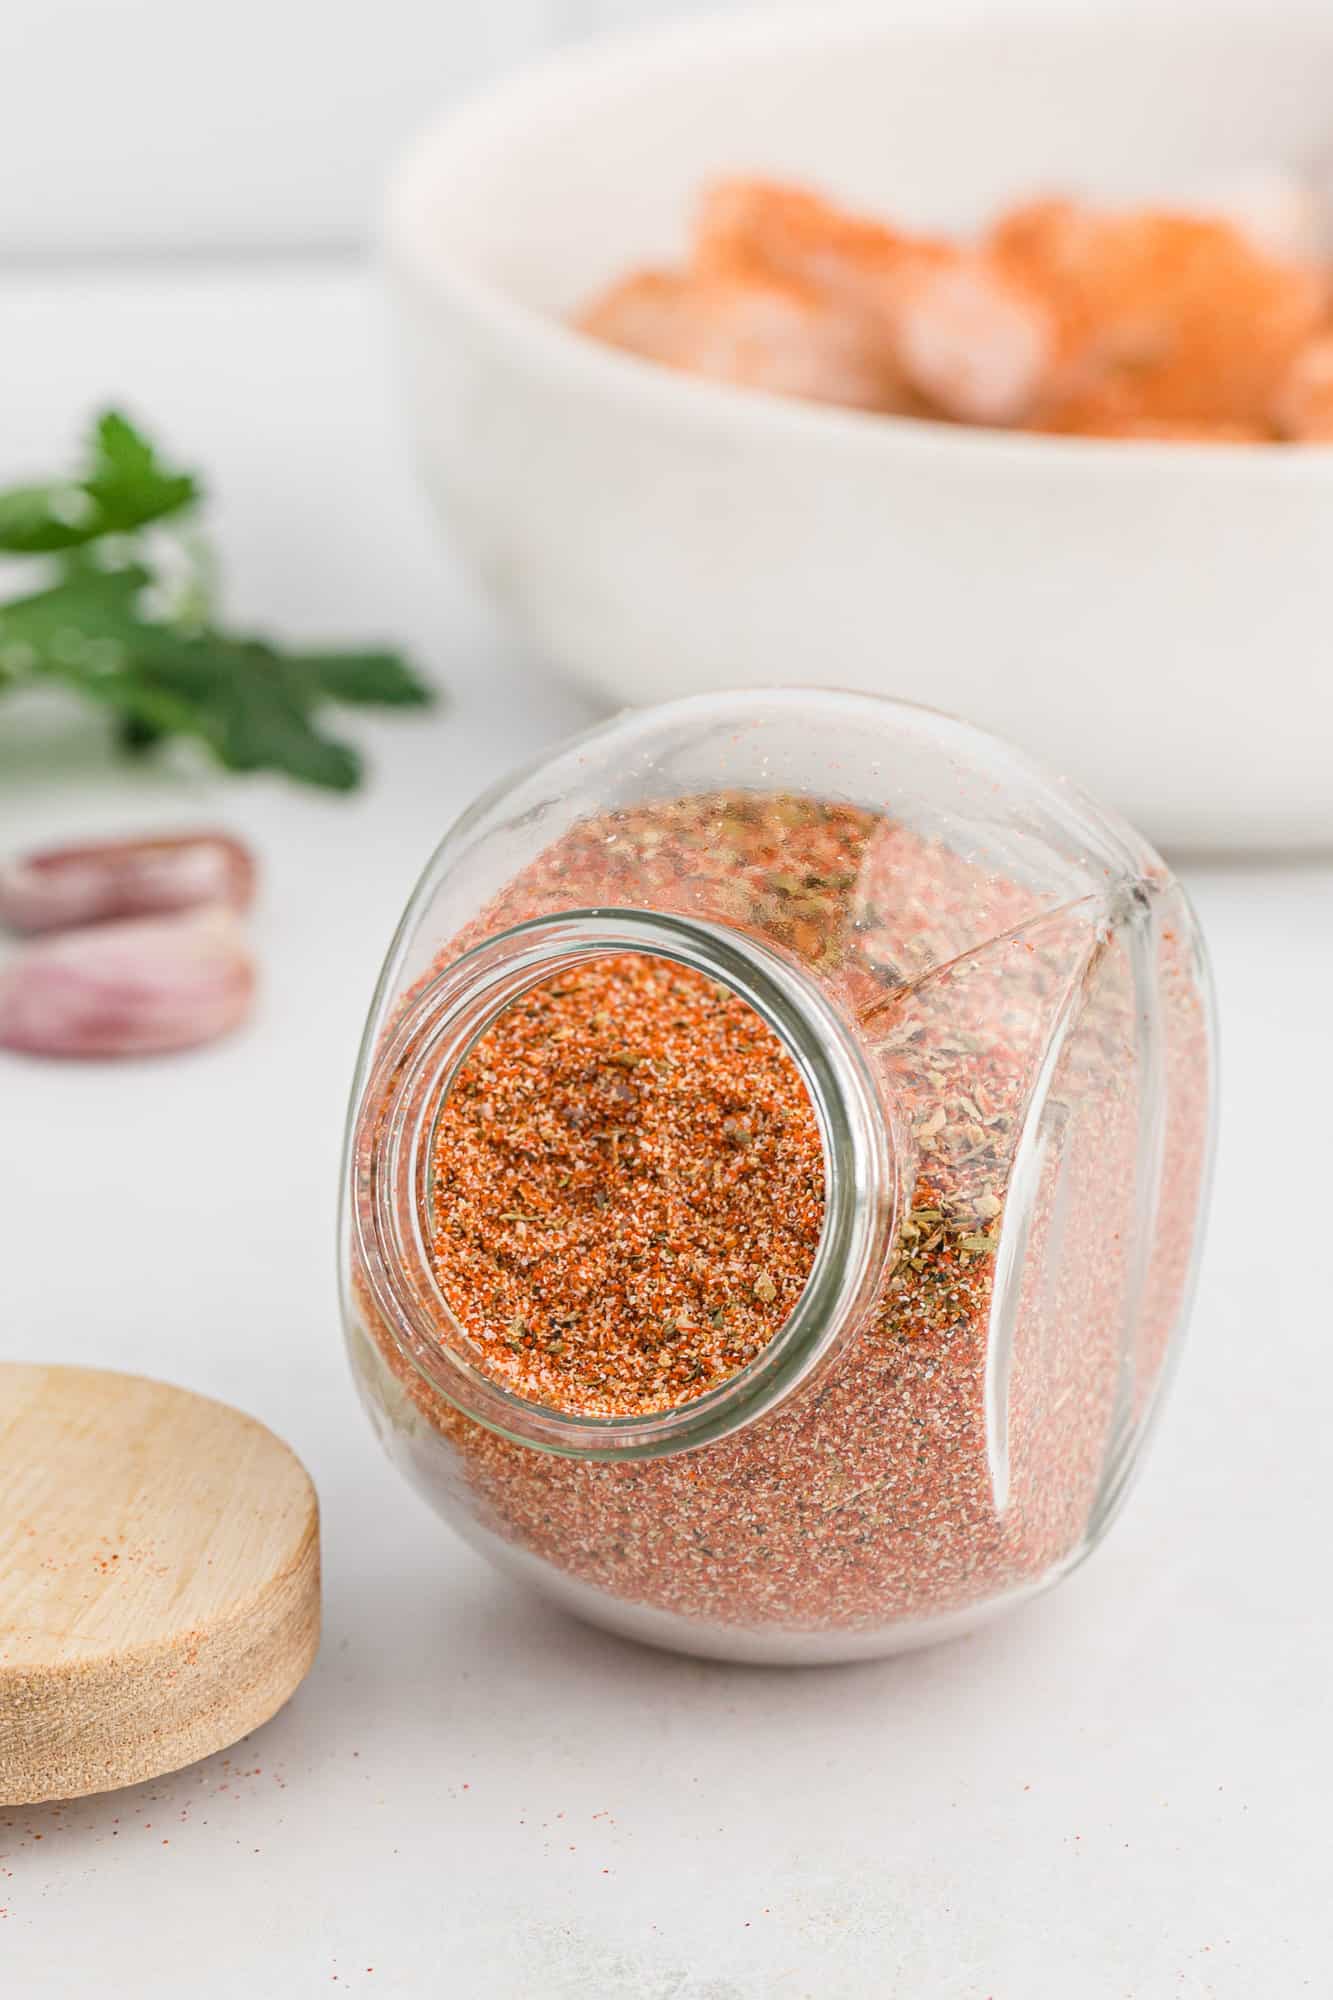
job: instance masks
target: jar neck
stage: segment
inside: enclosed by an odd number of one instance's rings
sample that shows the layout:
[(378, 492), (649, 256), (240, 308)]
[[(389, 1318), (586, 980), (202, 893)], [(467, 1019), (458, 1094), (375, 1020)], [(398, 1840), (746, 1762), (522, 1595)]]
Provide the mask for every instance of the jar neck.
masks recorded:
[[(460, 956), (410, 1000), (382, 1044), (363, 1093), (352, 1140), (355, 1171), (351, 1221), (355, 1256), (379, 1314), (412, 1365), (464, 1414), (519, 1443), (567, 1455), (608, 1461), (649, 1457), (698, 1447), (749, 1424), (793, 1394), (869, 1310), (885, 1278), (899, 1215), (898, 1154), (877, 1084), (843, 1015), (800, 963), (745, 933), (672, 914), (631, 909), (588, 909), (533, 919), (494, 936)], [(818, 1121), (824, 1157), (824, 1220), (810, 1275), (792, 1314), (753, 1361), (725, 1383), (679, 1407), (629, 1418), (588, 1418), (527, 1401), (490, 1379), (478, 1365), (474, 1342), (451, 1309), (435, 1278), (430, 1242), (432, 1138), (441, 1106), (479, 1035), (526, 990), (592, 958), (631, 951), (672, 960), (730, 988), (779, 1036), (797, 1066)]]

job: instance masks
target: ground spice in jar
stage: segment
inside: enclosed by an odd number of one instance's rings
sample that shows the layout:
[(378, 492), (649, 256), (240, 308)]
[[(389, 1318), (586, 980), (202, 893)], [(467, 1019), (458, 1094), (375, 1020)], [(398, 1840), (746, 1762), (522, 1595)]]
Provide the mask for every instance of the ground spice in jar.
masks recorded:
[(477, 1345), (480, 1367), (515, 1394), (583, 1416), (626, 1417), (673, 1407), (718, 1386), (755, 1358), (795, 1306), (813, 1262), (823, 1218), (823, 1153), (814, 1109), (788, 1050), (746, 1002), (696, 971), (657, 957), (633, 953), (602, 957), (524, 993), (475, 1044), (439, 1117), (434, 1136), (433, 1259), (442, 1293)]
[[(433, 1388), (357, 1283), (365, 1368), (396, 1429), (444, 1444), (449, 1466), (412, 1446), (413, 1463), (499, 1552), (532, 1559), (600, 1598), (724, 1631), (875, 1631), (1017, 1592), (1076, 1556), (1104, 1484), (1117, 1428), (1149, 1402), (1180, 1301), (1204, 1158), (1207, 1116), (1205, 1034), (1197, 987), (1168, 931), (1160, 996), (1165, 1111), (1156, 1130), (1147, 1230), (1134, 1205), (1145, 1184), (1135, 1030), (1142, 1002), (1122, 939), (1101, 922), (1096, 892), (1061, 901), (858, 806), (775, 792), (682, 797), (588, 819), (568, 830), (439, 955), (438, 966), (514, 923), (583, 906), (654, 908), (750, 931), (809, 967), (852, 1025), (895, 1109), (907, 1195), (893, 1263), (872, 1312), (792, 1395), (739, 1430), (697, 1449), (609, 1462), (547, 1454), (486, 1429)], [(688, 1368), (703, 1357), (715, 1383), (757, 1351), (789, 1309), (819, 1232), (811, 1133), (792, 1094), (783, 1096), (784, 1146), (772, 1155), (771, 1207), (749, 1206), (740, 1253), (748, 1271), (760, 1242), (775, 1298), (754, 1285), (736, 1345), (687, 1342), (685, 1370), (643, 1349), (645, 1322), (710, 1304), (704, 1280), (666, 1300), (652, 1282), (632, 1312), (635, 1272), (617, 1268), (621, 1305), (598, 1320), (588, 1348), (549, 1352), (575, 1297), (516, 1220), (549, 1203), (563, 1242), (613, 1270), (620, 1241), (572, 1229), (572, 1141), (516, 1143), (546, 1089), (571, 1109), (586, 1079), (590, 1115), (610, 1131), (582, 1008), (608, 1014), (608, 1046), (639, 1057), (620, 1003), (595, 1006), (628, 976), (615, 958), (581, 968), (588, 996), (547, 993), (546, 1014), (495, 1023), (468, 1082), (529, 1052), (545, 1018), (573, 1036), (570, 1070), (547, 1042), (511, 1135), (480, 1145), (480, 1103), (465, 1093), (444, 1108), (437, 1131), (434, 1253), (438, 1283), (474, 1336), (485, 1367), (564, 1408), (643, 1410), (689, 1396)], [(1024, 1252), (1006, 1278), (998, 1257), (1015, 1162), (1022, 1164)], [(794, 1221), (771, 1212), (802, 1156), (805, 1213)], [(700, 1018), (688, 1062), (725, 1065)], [(594, 1206), (608, 1141), (581, 1160)], [(775, 1089), (785, 1073), (763, 1049), (753, 1079)], [(1040, 1126), (1030, 1118), (1035, 1081), (1052, 1046)], [(684, 1196), (668, 1175), (656, 1194), (674, 1216)], [(641, 965), (637, 980), (688, 980)], [(704, 1157), (723, 1138), (714, 1110)]]

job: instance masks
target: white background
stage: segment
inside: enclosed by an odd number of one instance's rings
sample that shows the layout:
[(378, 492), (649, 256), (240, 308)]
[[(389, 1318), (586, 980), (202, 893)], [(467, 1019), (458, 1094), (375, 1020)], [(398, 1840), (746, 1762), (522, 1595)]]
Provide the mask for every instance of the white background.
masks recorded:
[(46, 259), (60, 255), (347, 247), (366, 234), (384, 166), (405, 137), (440, 106), (514, 64), (601, 28), (698, 11), (678, 0), (282, 0), (5, 0), (0, 10), (0, 252)]
[[(604, 29), (735, 9), (733, 0), (545, 0), (160, 0), (5, 0), (0, 7), (0, 258), (166, 254), (348, 247), (363, 240), (374, 216), (383, 169), (408, 133), (478, 83), (546, 49)], [(1129, 13), (1149, 0), (886, 0), (882, 11), (926, 15), (1048, 11)], [(1324, 0), (1287, 0), (1287, 5), (1319, 7)], [(857, 0), (823, 0), (831, 8)]]
[(0, 1815), (0, 1994), (39, 2000), (305, 2000), (342, 1991), (441, 2000), (1317, 2000), (1329, 1992), (1327, 1423), (1333, 1368), (1324, 1266), (1333, 1103), (1326, 1000), (1333, 983), (1333, 867), (1186, 867), (1219, 967), (1225, 1096), (1217, 1202), (1193, 1337), (1152, 1462), (1104, 1552), (1057, 1594), (976, 1639), (885, 1666), (786, 1675), (693, 1664), (632, 1649), (565, 1623), (499, 1580), (423, 1512), (379, 1457), (340, 1358), (332, 1275), (334, 1177), (345, 1090), (380, 951), (424, 852), (474, 790), (590, 714), (501, 639), (427, 524), (397, 428), (377, 290), (347, 256), (374, 210), (379, 162), (434, 101), (525, 50), (631, 7), (334, 0), (3, 0), (0, 43), (0, 480), (59, 462), (80, 414), (114, 389), (208, 470), (236, 615), (287, 630), (401, 637), (452, 698), (436, 716), (368, 726), (375, 779), (354, 801), (108, 763), (95, 725), (10, 710), (0, 719), (0, 845), (219, 818), (255, 842), (265, 875), (255, 926), (264, 986), (254, 1024), (226, 1044), (159, 1065), (55, 1067), (0, 1058), (0, 1355), (135, 1367), (238, 1402), (290, 1439), (315, 1473), (325, 1515), (326, 1639), (315, 1673), (284, 1714), (237, 1751), (130, 1794)]

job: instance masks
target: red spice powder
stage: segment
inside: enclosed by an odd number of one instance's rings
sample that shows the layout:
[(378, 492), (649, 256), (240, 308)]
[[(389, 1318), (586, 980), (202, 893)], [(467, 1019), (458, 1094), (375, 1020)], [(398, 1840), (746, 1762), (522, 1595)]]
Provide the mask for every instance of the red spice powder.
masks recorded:
[(742, 999), (692, 969), (642, 953), (601, 957), (529, 992), (508, 1008), (475, 1045), (441, 1112), (434, 1137), (433, 1256), (442, 1293), (477, 1345), (479, 1366), (502, 1386), (553, 1409), (603, 1417), (646, 1414), (682, 1404), (728, 1380), (760, 1352), (796, 1304), (813, 1262), (824, 1215), (823, 1156), (815, 1113), (795, 1065), (779, 1038)]
[[(1199, 1198), (1207, 1123), (1206, 1029), (1186, 947), (1164, 928), (1159, 1001), (1166, 1103), (1156, 1167), (1145, 1170), (1136, 1037), (1141, 1001), (1125, 946), (1086, 876), (1070, 900), (1025, 886), (868, 810), (777, 793), (668, 800), (577, 824), (514, 881), (438, 962), (522, 919), (590, 905), (652, 907), (747, 929), (805, 964), (845, 1014), (894, 1105), (910, 1202), (877, 1306), (793, 1395), (736, 1433), (697, 1449), (638, 1461), (599, 1462), (551, 1455), (499, 1437), (456, 1409), (421, 1376), (360, 1287), (363, 1378), (390, 1415), (413, 1473), (475, 1533), (613, 1600), (673, 1614), (696, 1628), (868, 1632), (1004, 1595), (1048, 1573), (1079, 1550), (1125, 1428), (1149, 1403), (1179, 1304)], [(1020, 1141), (1026, 1157), (1016, 1295), (996, 1304), (997, 1268)], [(802, 1269), (794, 1237), (781, 1260), (770, 1246), (777, 1218), (753, 1211), (745, 1227), (764, 1236), (783, 1313)], [(626, 1366), (620, 1341), (616, 1395), (656, 1395), (656, 1357)], [(500, 1351), (490, 1308), (476, 1318), (497, 1367), (547, 1370), (530, 1350)], [(1058, 1022), (1065, 1038), (1042, 1104), (1034, 1106), (1034, 1085)], [(520, 1268), (493, 1278), (495, 1304), (523, 1294)], [(534, 1301), (526, 1303), (545, 1328), (562, 1309), (563, 1292)], [(573, 1367), (541, 1375), (542, 1393), (568, 1396)], [(467, 1189), (475, 1231), (484, 1216), (485, 1173)], [(443, 1284), (457, 1247), (442, 1233), (436, 1249)], [(524, 1200), (514, 1179), (497, 1186), (496, 1207)], [(1166, 881), (1157, 890), (1168, 910), (1180, 905)]]

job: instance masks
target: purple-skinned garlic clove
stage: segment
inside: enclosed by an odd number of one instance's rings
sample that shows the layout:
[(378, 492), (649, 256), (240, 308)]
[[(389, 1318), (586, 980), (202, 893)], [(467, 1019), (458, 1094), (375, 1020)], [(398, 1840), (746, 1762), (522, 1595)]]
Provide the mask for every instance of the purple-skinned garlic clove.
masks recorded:
[(19, 931), (38, 933), (108, 920), (164, 914), (200, 905), (223, 904), (242, 911), (252, 900), (256, 868), (249, 850), (230, 835), (209, 831), (83, 844), (38, 851), (0, 865), (0, 919)]
[(255, 984), (254, 964), (243, 929), (233, 910), (215, 905), (166, 917), (95, 925), (31, 944), (0, 965), (0, 1047), (48, 1057), (110, 1057), (147, 1055), (191, 1047), (214, 1039), (239, 1025), (249, 1012)]

